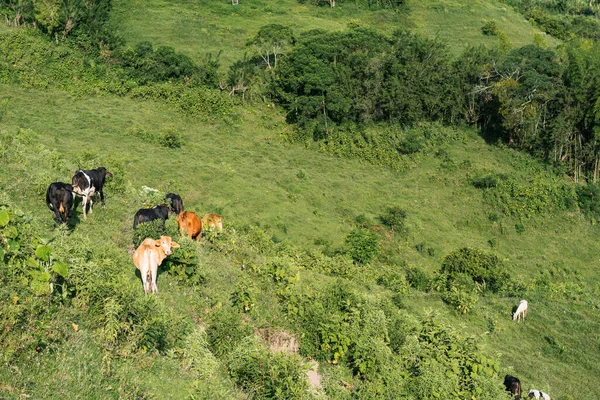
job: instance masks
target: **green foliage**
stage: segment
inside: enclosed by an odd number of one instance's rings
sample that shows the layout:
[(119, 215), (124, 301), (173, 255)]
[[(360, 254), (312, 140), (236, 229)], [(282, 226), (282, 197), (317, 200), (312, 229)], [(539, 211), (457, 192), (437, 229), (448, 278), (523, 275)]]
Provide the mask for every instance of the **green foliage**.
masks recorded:
[(547, 213), (554, 210), (569, 210), (573, 209), (576, 203), (576, 194), (573, 186), (565, 184), (557, 184), (542, 176), (538, 176), (527, 183), (521, 183), (515, 179), (507, 179), (487, 178), (474, 182), (483, 188), (487, 186), (490, 188), (484, 189), (484, 198), (501, 212), (505, 214), (520, 217), (531, 217), (536, 214), (540, 214)]
[(247, 313), (251, 311), (254, 307), (256, 301), (254, 293), (254, 288), (252, 284), (247, 282), (241, 281), (236, 286), (230, 297), (233, 306), (240, 311)]
[(291, 355), (281, 352), (269, 352), (253, 338), (247, 338), (229, 355), (227, 365), (231, 375), (242, 388), (258, 399), (299, 399), (308, 397), (308, 384), (305, 374), (306, 368), (298, 355)]
[(345, 239), (345, 244), (347, 247), (347, 251), (351, 258), (358, 264), (366, 264), (379, 254), (379, 250), (378, 245), (379, 241), (377, 236), (371, 231), (359, 227), (347, 235)]
[(421, 268), (417, 266), (413, 267), (407, 268), (406, 275), (406, 279), (409, 284), (413, 287), (418, 290), (425, 291), (429, 287), (430, 279), (429, 275)]
[(16, 26), (25, 26), (29, 25), (38, 26), (44, 29), (48, 35), (57, 40), (59, 36), (63, 39), (68, 36), (74, 36), (81, 42), (101, 42), (114, 44), (118, 41), (106, 26), (111, 8), (111, 0), (97, 0), (89, 1), (73, 0), (69, 1), (47, 0), (36, 1), (32, 0), (10, 0), (0, 3), (0, 15), (4, 16), (9, 24)]
[(136, 248), (147, 238), (151, 238), (157, 240), (161, 236), (165, 234), (165, 228), (161, 219), (157, 219), (152, 221), (138, 224), (136, 228), (133, 233), (133, 243)]
[(441, 274), (447, 274), (449, 281), (457, 281), (462, 274), (464, 274), (481, 286), (483, 290), (489, 289), (493, 292), (497, 292), (501, 289), (505, 282), (509, 280), (509, 276), (503, 264), (497, 256), (475, 248), (462, 248), (447, 255), (443, 258), (441, 270)]
[(180, 133), (174, 130), (168, 130), (163, 132), (160, 138), (160, 144), (165, 147), (172, 148), (180, 148), (182, 145), (182, 138)]
[(268, 69), (275, 69), (277, 66), (277, 58), (280, 57), (288, 51), (295, 43), (295, 38), (291, 28), (278, 24), (271, 24), (261, 27), (255, 36), (247, 42), (246, 46), (253, 46), (256, 51), (261, 58)]
[(580, 210), (584, 212), (589, 218), (596, 220), (600, 220), (600, 187), (595, 184), (589, 183), (582, 186), (577, 187), (576, 191), (577, 195), (577, 200)]
[(495, 20), (487, 20), (481, 28), (482, 33), (486, 35), (489, 35), (494, 36), (498, 35), (499, 30), (498, 28)]
[(162, 46), (155, 50), (150, 42), (139, 42), (134, 48), (128, 47), (119, 48), (115, 55), (120, 62), (123, 69), (123, 78), (132, 80), (141, 85), (145, 85), (151, 82), (175, 82), (184, 83), (188, 86), (205, 86), (216, 87), (218, 83), (217, 71), (219, 67), (218, 58), (213, 59), (211, 55), (207, 56), (203, 65), (196, 65), (190, 57), (176, 52), (172, 47)]
[(385, 212), (379, 218), (380, 222), (387, 227), (393, 232), (405, 232), (406, 230), (405, 221), (407, 214), (405, 210), (398, 206), (391, 206), (386, 208)]
[(208, 339), (208, 343), (212, 352), (218, 357), (228, 354), (241, 342), (243, 338), (250, 336), (252, 333), (252, 327), (242, 322), (241, 314), (229, 308), (220, 307), (211, 314), (209, 319), (209, 323), (206, 331)]

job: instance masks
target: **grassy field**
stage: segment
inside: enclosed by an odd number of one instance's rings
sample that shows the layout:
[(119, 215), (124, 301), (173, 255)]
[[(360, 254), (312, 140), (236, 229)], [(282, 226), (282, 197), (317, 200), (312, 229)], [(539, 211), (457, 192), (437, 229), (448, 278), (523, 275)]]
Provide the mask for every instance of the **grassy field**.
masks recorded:
[[(296, 34), (312, 29), (343, 30), (350, 23), (359, 23), (389, 34), (398, 29), (410, 29), (430, 37), (439, 39), (447, 43), (452, 51), (457, 53), (469, 45), (483, 44), (492, 46), (498, 43), (497, 37), (483, 35), (480, 28), (488, 20), (495, 20), (499, 29), (505, 32), (511, 43), (516, 47), (532, 43), (535, 33), (541, 33), (520, 15), (507, 6), (497, 2), (481, 0), (471, 1), (442, 0), (411, 1), (409, 11), (369, 10), (358, 7), (353, 3), (343, 4), (333, 9), (325, 7), (314, 7), (291, 0), (240, 2), (238, 6), (232, 6), (228, 1), (184, 1), (174, 2), (162, 0), (115, 0), (111, 21), (112, 25), (131, 45), (148, 39), (156, 46), (167, 45), (198, 60), (210, 53), (214, 56), (221, 52), (220, 61), (223, 70), (253, 50), (244, 44), (265, 24), (281, 24), (291, 27)], [(557, 41), (547, 36), (548, 45), (557, 45)]]
[[(7, 165), (0, 181), (2, 192), (45, 226), (51, 236), (55, 225), (43, 200), (46, 184), (56, 179), (67, 182), (76, 167), (117, 166), (124, 182), (120, 192), (107, 188), (107, 209), (98, 208), (84, 223), (77, 214), (75, 233), (113, 247), (125, 268), (123, 278), (132, 287), (140, 286), (126, 253), (130, 247), (132, 216), (141, 206), (150, 206), (140, 192), (142, 185), (180, 193), (188, 210), (200, 213), (216, 211), (224, 215), (226, 223), (260, 225), (273, 237), (306, 249), (327, 245), (338, 248), (360, 214), (374, 222), (387, 206), (398, 205), (407, 211), (408, 234), (397, 236), (387, 243), (395, 258), (434, 273), (446, 253), (464, 246), (490, 249), (508, 262), (514, 276), (532, 290), (529, 320), (520, 324), (510, 322), (510, 309), (518, 298), (484, 297), (466, 318), (444, 305), (437, 294), (413, 291), (408, 307), (416, 316), (433, 309), (466, 333), (483, 337), (486, 354), (500, 359), (502, 370), (520, 377), (529, 386), (544, 390), (559, 398), (593, 399), (594, 395), (582, 390), (587, 382), (597, 382), (599, 357), (588, 349), (598, 347), (597, 303), (590, 296), (598, 291), (598, 243), (591, 239), (598, 235), (598, 228), (576, 213), (563, 213), (524, 220), (525, 232), (519, 234), (514, 227), (518, 221), (506, 217), (494, 222), (479, 190), (468, 184), (468, 177), (481, 172), (500, 172), (520, 177), (523, 164), (543, 172), (543, 166), (511, 150), (491, 147), (472, 131), (462, 132), (460, 141), (448, 144), (446, 151), (456, 168), (443, 167), (449, 162), (431, 154), (415, 159), (413, 167), (399, 173), (349, 160), (335, 158), (295, 145), (286, 145), (277, 139), (282, 130), (287, 128), (279, 115), (266, 108), (236, 108), (234, 115), (211, 123), (188, 120), (161, 104), (110, 97), (76, 97), (56, 90), (41, 91), (3, 85), (0, 100), (10, 99), (1, 124), (4, 135), (22, 129), (30, 139), (21, 164)], [(200, 265), (212, 279), (206, 290), (219, 298), (228, 281), (239, 279), (240, 271), (225, 258), (200, 250), (206, 258)], [(176, 396), (180, 381), (170, 360), (159, 357), (149, 359), (148, 379), (164, 375), (172, 377), (157, 388), (148, 389), (141, 379), (132, 384), (157, 396)], [(208, 304), (189, 300), (188, 294), (168, 277), (163, 277), (160, 285), (169, 305), (177, 313), (192, 316)], [(151, 131), (174, 129), (182, 132), (184, 145), (181, 149), (166, 149), (129, 134), (138, 127)], [(535, 291), (536, 277), (555, 266), (566, 269), (566, 275), (556, 283), (556, 292), (546, 294)], [(65, 349), (68, 367), (77, 370), (78, 347), (87, 345), (74, 343), (72, 350)], [(126, 361), (115, 363), (116, 376), (125, 379), (134, 367)], [(417, 243), (433, 249), (429, 256), (416, 250)], [(489, 336), (489, 320), (495, 320), (496, 332)], [(94, 357), (92, 347), (81, 357)], [(52, 380), (47, 389), (60, 382)]]

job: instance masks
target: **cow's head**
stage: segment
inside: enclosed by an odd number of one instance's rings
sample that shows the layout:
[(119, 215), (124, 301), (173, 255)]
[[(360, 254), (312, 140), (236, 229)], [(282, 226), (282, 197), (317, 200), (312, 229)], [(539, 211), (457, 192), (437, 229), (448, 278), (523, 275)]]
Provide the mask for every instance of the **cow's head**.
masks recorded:
[(172, 253), (172, 248), (178, 248), (180, 247), (178, 243), (173, 241), (172, 241), (171, 237), (167, 236), (162, 236), (157, 240), (155, 240), (155, 246), (157, 247), (161, 247), (165, 254), (166, 255), (171, 255)]
[(99, 167), (98, 169), (97, 167), (97, 171), (101, 172), (99, 173), (104, 173), (105, 177), (113, 177), (113, 175), (103, 167)]

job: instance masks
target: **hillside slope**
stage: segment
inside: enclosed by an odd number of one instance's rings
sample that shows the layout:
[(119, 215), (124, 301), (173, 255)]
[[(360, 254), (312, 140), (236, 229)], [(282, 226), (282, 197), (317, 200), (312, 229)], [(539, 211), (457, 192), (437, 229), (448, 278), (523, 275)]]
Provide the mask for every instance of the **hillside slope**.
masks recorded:
[[(268, 110), (236, 108), (236, 116), (209, 123), (183, 119), (161, 104), (107, 97), (73, 97), (63, 92), (28, 90), (4, 85), (2, 98), (11, 100), (2, 120), (4, 136), (19, 131), (29, 139), (21, 150), (22, 163), (8, 163), (0, 183), (4, 194), (47, 230), (42, 235), (54, 235), (53, 221), (42, 199), (47, 183), (56, 179), (68, 181), (72, 170), (79, 166), (105, 165), (117, 173), (120, 185), (107, 188), (107, 209), (98, 208), (85, 222), (78, 216), (72, 232), (77, 238), (110, 247), (124, 269), (119, 273), (132, 291), (142, 297), (141, 286), (129, 262), (132, 215), (138, 207), (150, 206), (141, 191), (142, 185), (182, 194), (187, 209), (201, 213), (218, 210), (233, 226), (260, 225), (278, 240), (286, 240), (304, 249), (317, 246), (339, 247), (359, 216), (375, 223), (387, 205), (398, 205), (407, 211), (407, 234), (393, 237), (384, 246), (389, 262), (423, 268), (430, 274), (438, 270), (443, 256), (460, 247), (490, 248), (508, 262), (511, 274), (527, 288), (531, 309), (525, 324), (510, 321), (510, 309), (519, 297), (484, 296), (467, 317), (456, 313), (441, 302), (438, 294), (412, 290), (403, 302), (413, 316), (433, 309), (465, 333), (481, 337), (486, 355), (500, 360), (501, 370), (519, 376), (525, 384), (546, 390), (558, 398), (594, 398), (580, 388), (597, 379), (597, 355), (588, 348), (597, 346), (597, 310), (592, 294), (598, 291), (597, 227), (575, 213), (544, 214), (530, 219), (490, 218), (497, 213), (484, 202), (481, 191), (468, 184), (468, 177), (483, 172), (545, 175), (543, 166), (511, 150), (491, 147), (471, 131), (460, 132), (459, 139), (451, 141), (437, 154), (421, 155), (405, 172), (394, 172), (280, 143), (277, 139), (279, 127), (260, 128)], [(248, 273), (226, 257), (210, 267), (205, 263), (221, 256), (206, 254), (207, 241), (198, 250), (206, 260), (198, 265), (208, 279), (202, 289), (210, 303), (185, 305), (186, 289), (166, 275), (159, 282), (165, 293), (157, 299), (173, 297), (172, 312), (193, 317), (202, 308), (227, 299), (226, 280), (243, 281)], [(174, 129), (183, 132), (183, 148), (166, 149), (127, 133), (140, 124), (148, 131)], [(258, 327), (269, 319), (271, 305), (258, 299), (254, 316)], [(178, 380), (161, 388), (150, 388), (140, 381), (137, 385), (149, 394), (174, 393)], [(177, 367), (167, 359), (155, 356), (150, 359), (158, 374)], [(114, 361), (125, 378), (133, 366)], [(94, 351), (74, 348), (65, 352), (65, 358), (77, 357), (78, 352)], [(303, 280), (310, 286), (310, 274), (302, 273)], [(514, 224), (523, 224), (526, 232), (520, 233)]]

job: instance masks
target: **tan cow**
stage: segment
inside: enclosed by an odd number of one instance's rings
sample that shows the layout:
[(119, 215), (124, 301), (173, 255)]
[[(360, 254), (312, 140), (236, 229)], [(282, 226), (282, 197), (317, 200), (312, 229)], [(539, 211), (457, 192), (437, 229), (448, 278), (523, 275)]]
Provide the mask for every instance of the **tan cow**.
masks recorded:
[(172, 241), (171, 237), (167, 236), (162, 236), (157, 240), (150, 238), (146, 238), (135, 251), (133, 256), (133, 260), (136, 267), (140, 271), (145, 293), (151, 291), (156, 294), (158, 291), (156, 284), (157, 273), (158, 267), (168, 255), (172, 254), (172, 248), (180, 248), (179, 244)]
[(203, 225), (198, 215), (192, 212), (182, 211), (178, 216), (177, 220), (181, 236), (186, 236), (185, 233), (191, 238), (199, 241), (201, 237)]
[(207, 214), (202, 217), (202, 224), (205, 229), (214, 229), (220, 231), (218, 232), (222, 232), (223, 226), (223, 217), (219, 215), (215, 214)]

